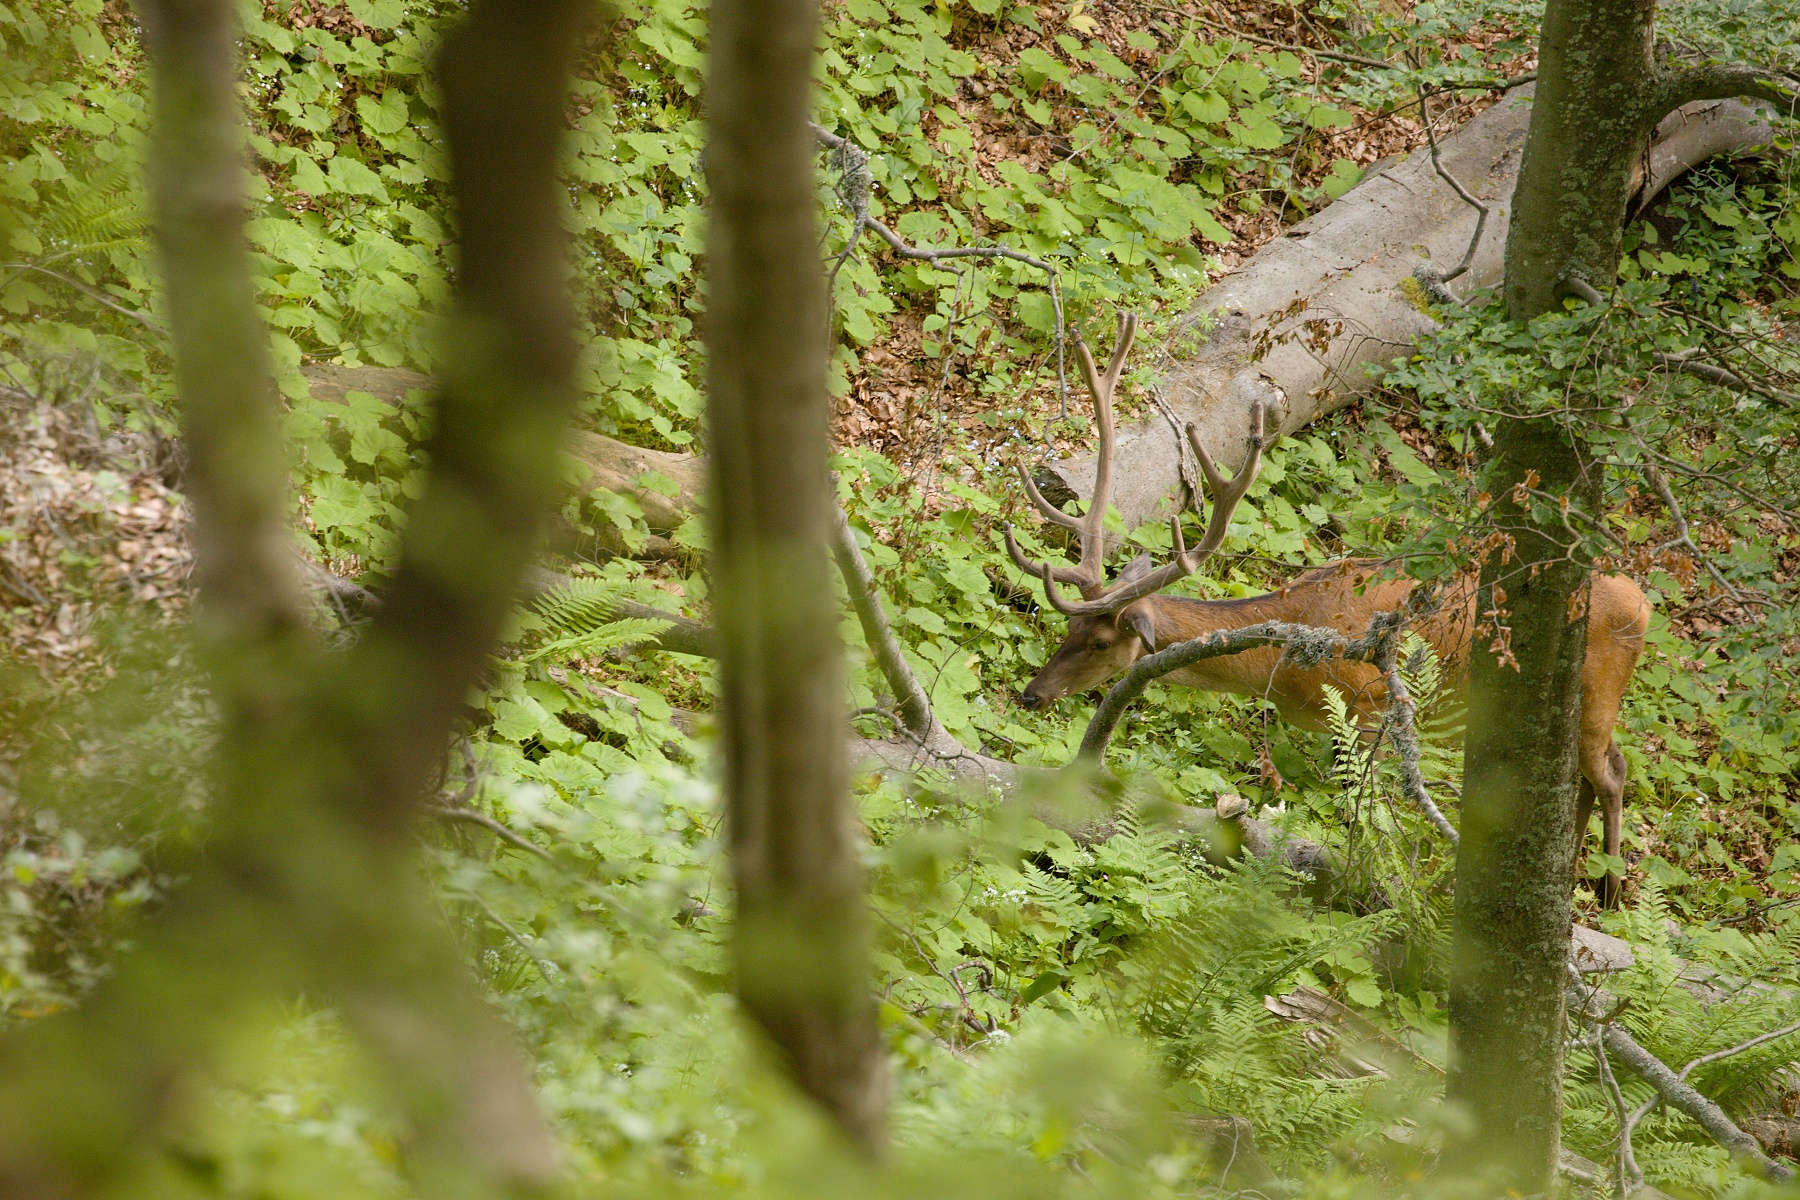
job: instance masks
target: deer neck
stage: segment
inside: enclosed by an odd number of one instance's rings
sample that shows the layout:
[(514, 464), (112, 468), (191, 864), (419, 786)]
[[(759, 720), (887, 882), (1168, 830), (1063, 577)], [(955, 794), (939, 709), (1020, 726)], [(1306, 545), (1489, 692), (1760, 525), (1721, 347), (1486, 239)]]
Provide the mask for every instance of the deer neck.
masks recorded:
[[(1147, 598), (1156, 632), (1158, 650), (1185, 641), (1270, 620), (1293, 620), (1292, 607), (1280, 593), (1267, 593), (1256, 596), (1224, 600), (1200, 600), (1160, 595)], [(1172, 682), (1209, 691), (1242, 694), (1263, 694), (1269, 689), (1280, 655), (1277, 648), (1267, 647), (1201, 661), (1169, 675)]]
[(1290, 605), (1284, 603), (1281, 593), (1271, 592), (1249, 597), (1220, 600), (1202, 600), (1162, 595), (1153, 596), (1142, 602), (1150, 607), (1156, 627), (1158, 649), (1223, 630), (1235, 629), (1269, 620), (1291, 620)]

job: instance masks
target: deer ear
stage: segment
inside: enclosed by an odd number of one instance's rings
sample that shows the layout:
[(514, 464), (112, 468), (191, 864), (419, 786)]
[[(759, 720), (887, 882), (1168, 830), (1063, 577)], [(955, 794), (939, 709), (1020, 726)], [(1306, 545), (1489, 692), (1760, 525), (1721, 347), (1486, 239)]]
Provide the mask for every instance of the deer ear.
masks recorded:
[(1114, 581), (1115, 585), (1130, 582), (1146, 575), (1153, 569), (1154, 564), (1149, 554), (1141, 553), (1128, 563), (1119, 573)]
[(1121, 612), (1118, 618), (1120, 625), (1133, 631), (1144, 645), (1146, 652), (1153, 652), (1157, 649), (1153, 615), (1147, 605), (1131, 605)]

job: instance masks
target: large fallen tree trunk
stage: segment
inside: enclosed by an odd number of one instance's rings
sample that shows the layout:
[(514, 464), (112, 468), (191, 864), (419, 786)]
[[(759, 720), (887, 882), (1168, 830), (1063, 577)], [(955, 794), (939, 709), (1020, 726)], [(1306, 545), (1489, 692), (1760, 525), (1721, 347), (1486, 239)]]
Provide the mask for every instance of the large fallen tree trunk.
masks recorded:
[[(1288, 230), (1199, 298), (1174, 339), (1179, 341), (1196, 325), (1207, 332), (1198, 350), (1177, 364), (1161, 385), (1162, 413), (1118, 431), (1113, 499), (1127, 529), (1167, 517), (1196, 476), (1180, 427), (1194, 422), (1205, 445), (1222, 448), (1221, 464), (1235, 471), (1242, 459), (1252, 406), (1260, 400), (1284, 436), (1348, 403), (1371, 387), (1364, 368), (1404, 354), (1434, 323), (1418, 303), (1423, 292), (1410, 281), (1420, 263), (1456, 264), (1464, 257), (1479, 216), (1439, 174), (1427, 148), (1399, 163), (1366, 179), (1318, 214)], [(1529, 119), (1530, 84), (1515, 89), (1438, 145), (1441, 166), (1490, 209), (1482, 242), (1452, 290), (1461, 300), (1500, 282), (1507, 218)], [(1708, 158), (1764, 145), (1773, 138), (1770, 126), (1743, 103), (1709, 100), (1679, 109), (1660, 125), (1647, 158), (1649, 178), (1638, 185), (1640, 207), (1683, 172)], [(1040, 487), (1055, 504), (1091, 496), (1096, 461), (1087, 455), (1045, 465), (1036, 475)]]
[[(645, 545), (635, 547), (634, 556), (655, 558), (673, 556), (674, 546), (667, 538), (697, 511), (704, 490), (705, 464), (699, 455), (682, 455), (635, 446), (595, 432), (574, 429), (565, 448), (570, 458), (588, 473), (579, 486), (587, 490), (603, 488), (636, 502), (650, 535)], [(344, 404), (350, 392), (364, 392), (389, 405), (397, 405), (410, 391), (432, 392), (438, 385), (432, 377), (402, 368), (354, 367), (309, 362), (300, 368), (314, 400)], [(613, 530), (602, 530), (603, 548), (612, 553), (626, 552), (623, 537)]]
[[(1161, 389), (1167, 414), (1119, 430), (1113, 501), (1128, 528), (1164, 516), (1196, 472), (1179, 427), (1193, 421), (1205, 445), (1222, 447), (1221, 463), (1235, 472), (1241, 462), (1252, 405), (1260, 399), (1284, 436), (1346, 404), (1370, 386), (1363, 367), (1401, 355), (1434, 323), (1416, 301), (1421, 292), (1405, 283), (1421, 262), (1454, 263), (1463, 258), (1478, 216), (1439, 175), (1428, 150), (1371, 175), (1324, 211), (1286, 231), (1202, 296), (1182, 325), (1207, 329), (1201, 348), (1171, 371)], [(1499, 281), (1508, 206), (1529, 118), (1530, 84), (1517, 88), (1438, 145), (1441, 166), (1491, 209), (1483, 241), (1453, 290), (1464, 298)], [(636, 553), (651, 558), (674, 552), (667, 538), (697, 509), (706, 467), (701, 457), (648, 450), (591, 432), (577, 432), (567, 449), (590, 472), (585, 486), (611, 490), (638, 503), (652, 539)], [(1686, 170), (1710, 158), (1765, 145), (1773, 138), (1769, 123), (1743, 103), (1709, 100), (1676, 111), (1659, 126), (1637, 194), (1640, 208)], [(315, 398), (341, 402), (348, 391), (363, 391), (389, 403), (436, 385), (428, 376), (404, 369), (307, 364), (301, 368)], [(1057, 504), (1091, 495), (1095, 461), (1084, 455), (1044, 466), (1036, 478), (1047, 495)]]

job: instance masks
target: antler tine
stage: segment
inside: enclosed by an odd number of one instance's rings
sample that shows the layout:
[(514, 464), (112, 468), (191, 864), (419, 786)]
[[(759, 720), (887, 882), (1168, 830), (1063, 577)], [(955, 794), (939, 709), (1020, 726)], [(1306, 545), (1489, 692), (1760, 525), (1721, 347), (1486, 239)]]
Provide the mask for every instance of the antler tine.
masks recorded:
[(1062, 511), (1047, 500), (1036, 486), (1028, 471), (1021, 465), (1018, 469), (1019, 475), (1034, 506), (1044, 518), (1053, 523), (1078, 533), (1082, 532), (1085, 528), (1083, 521)]
[(1046, 562), (1039, 562), (1028, 558), (1017, 544), (1013, 527), (1009, 522), (1005, 531), (1005, 540), (1009, 554), (1017, 567), (1027, 574), (1038, 577), (1046, 577), (1046, 591), (1051, 591), (1049, 580), (1085, 588), (1100, 581), (1089, 578), (1079, 567), (1056, 567)]
[(1091, 572), (1096, 580), (1103, 577), (1105, 512), (1110, 502), (1116, 441), (1112, 404), (1117, 382), (1135, 338), (1137, 323), (1135, 314), (1127, 313), (1121, 317), (1118, 337), (1105, 373), (1100, 373), (1086, 344), (1078, 335), (1076, 344), (1085, 382), (1094, 404), (1098, 440), (1095, 483), (1082, 534), (1082, 568)]
[(1226, 536), (1233, 512), (1254, 481), (1260, 469), (1261, 452), (1264, 446), (1264, 407), (1260, 398), (1252, 405), (1247, 457), (1230, 482), (1223, 480), (1200, 439), (1196, 425), (1189, 423), (1185, 430), (1189, 442), (1201, 464), (1213, 508), (1205, 534), (1195, 553), (1203, 558), (1215, 552)]
[[(1028, 559), (1019, 548), (1010, 525), (1006, 537), (1009, 553), (1020, 570), (1041, 577), (1047, 600), (1058, 611), (1068, 616), (1107, 611), (1130, 600), (1114, 601), (1111, 595), (1090, 601), (1071, 602), (1064, 599), (1055, 585), (1065, 583), (1080, 587), (1086, 592), (1100, 586), (1104, 579), (1104, 523), (1113, 481), (1115, 434), (1112, 405), (1113, 394), (1136, 335), (1137, 318), (1128, 312), (1121, 317), (1118, 337), (1104, 374), (1099, 371), (1089, 347), (1077, 332), (1075, 344), (1083, 379), (1093, 403), (1098, 444), (1095, 481), (1087, 512), (1080, 518), (1071, 517), (1047, 501), (1023, 467), (1019, 473), (1034, 506), (1046, 519), (1080, 535), (1081, 555), (1079, 567), (1061, 568)], [(1133, 592), (1132, 599), (1147, 592), (1140, 589), (1147, 580), (1165, 577), (1162, 584), (1193, 569), (1180, 570), (1187, 557), (1177, 522), (1175, 534), (1178, 561), (1126, 587)]]
[(1119, 332), (1114, 351), (1103, 380), (1109, 402), (1129, 352), (1134, 342), (1137, 325), (1137, 319), (1135, 313), (1127, 313), (1121, 318)]
[(1057, 589), (1054, 579), (1055, 570), (1048, 563), (1040, 564), (1040, 576), (1046, 598), (1052, 607), (1066, 616), (1077, 616), (1088, 610), (1092, 602), (1070, 602), (1063, 599)]
[(1077, 528), (1082, 535), (1082, 566), (1099, 576), (1103, 558), (1103, 527), (1105, 510), (1110, 501), (1114, 442), (1110, 391), (1102, 381), (1090, 350), (1077, 334), (1076, 346), (1084, 380), (1094, 406), (1096, 433), (1098, 438), (1095, 484), (1087, 512)]
[(1228, 483), (1222, 478), (1199, 439), (1197, 427), (1189, 423), (1185, 432), (1202, 465), (1213, 509), (1205, 535), (1199, 545), (1188, 551), (1181, 533), (1179, 515), (1171, 519), (1174, 559), (1141, 578), (1120, 586), (1092, 600), (1071, 603), (1052, 596), (1052, 605), (1068, 617), (1115, 612), (1136, 600), (1155, 593), (1193, 572), (1222, 545), (1232, 514), (1259, 472), (1261, 452), (1264, 447), (1264, 410), (1260, 399), (1252, 408), (1248, 455), (1242, 467)]

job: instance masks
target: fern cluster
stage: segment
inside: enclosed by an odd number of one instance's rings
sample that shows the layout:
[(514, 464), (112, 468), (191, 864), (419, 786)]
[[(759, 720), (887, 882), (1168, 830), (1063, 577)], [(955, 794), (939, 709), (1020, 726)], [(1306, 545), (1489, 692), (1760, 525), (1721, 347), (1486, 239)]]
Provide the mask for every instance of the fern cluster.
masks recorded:
[[(1763, 934), (1741, 934), (1727, 927), (1683, 930), (1672, 924), (1666, 899), (1654, 883), (1645, 883), (1634, 908), (1611, 919), (1610, 930), (1633, 943), (1634, 967), (1604, 981), (1626, 1003), (1618, 1018), (1651, 1053), (1678, 1070), (1696, 1058), (1738, 1045), (1800, 1017), (1800, 929), (1788, 926)], [(1681, 1191), (1706, 1192), (1720, 1189), (1728, 1177), (1729, 1156), (1690, 1119), (1665, 1107), (1654, 1111), (1635, 1129), (1633, 1151), (1649, 1182)], [(1800, 1033), (1697, 1068), (1688, 1080), (1737, 1118), (1779, 1110), (1782, 1090), (1800, 1058)], [(1591, 1045), (1584, 1038), (1570, 1061), (1564, 1139), (1590, 1156), (1605, 1162), (1616, 1152), (1618, 1121), (1596, 1074)], [(1614, 1065), (1628, 1106), (1636, 1107), (1653, 1096), (1648, 1086)]]

